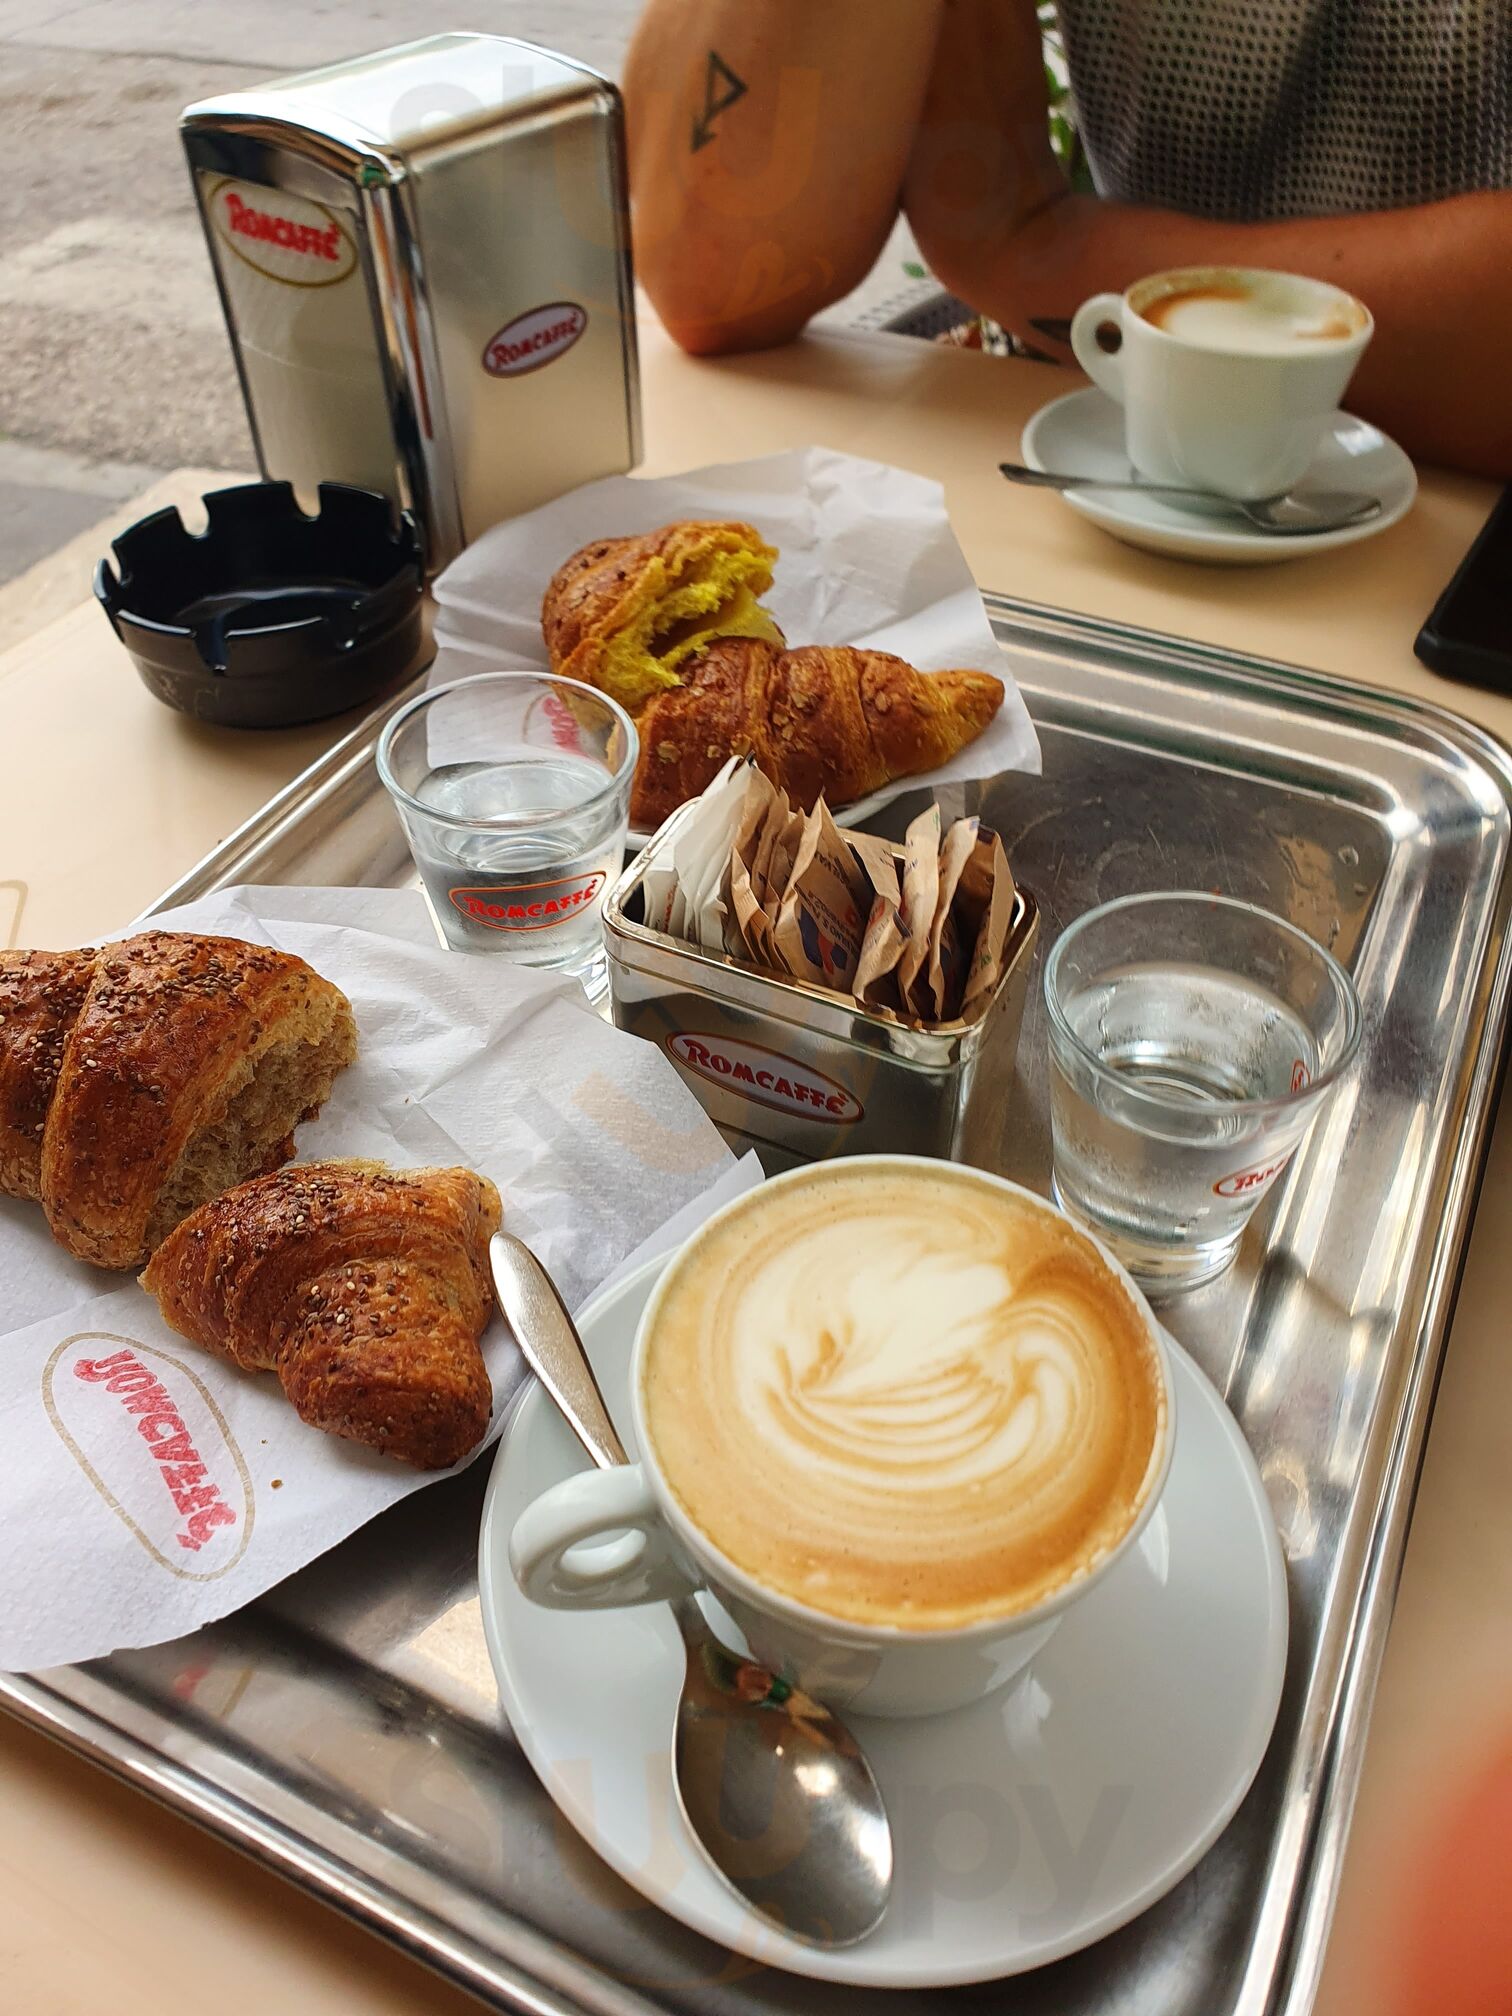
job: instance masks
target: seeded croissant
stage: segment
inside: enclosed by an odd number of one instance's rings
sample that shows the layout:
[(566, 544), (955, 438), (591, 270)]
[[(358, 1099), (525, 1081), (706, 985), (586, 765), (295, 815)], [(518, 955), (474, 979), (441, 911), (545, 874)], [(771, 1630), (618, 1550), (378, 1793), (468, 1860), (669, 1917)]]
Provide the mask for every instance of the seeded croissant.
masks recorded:
[(847, 647), (814, 647), (784, 651), (757, 639), (722, 639), (684, 668), (682, 684), (654, 698), (638, 720), (641, 748), (632, 794), (631, 823), (645, 830), (655, 827), (683, 802), (701, 793), (730, 755), (751, 753), (766, 775), (807, 811), (822, 793), (831, 805), (844, 806), (892, 781), (935, 768), (979, 735), (999, 710), (1005, 689), (995, 676), (970, 669), (923, 674), (895, 655)]
[(141, 1278), (173, 1330), (245, 1371), (274, 1371), (302, 1421), (426, 1469), (448, 1468), (478, 1444), (489, 1424), (493, 1394), (479, 1344), (491, 1310), (486, 1244), (501, 1220), (495, 1185), (459, 1167), (397, 1171), (357, 1160), (296, 1165), (240, 1186), (199, 1209), (163, 1241)]
[(78, 1258), (106, 1268), (138, 1267), (177, 1222), (207, 1198), (292, 1156), (294, 1127), (320, 1110), (338, 1073), (356, 1054), (355, 1024), (345, 995), (295, 956), (235, 939), (149, 930), (96, 952), (0, 952), (0, 1192), (41, 1201), (55, 1239)]

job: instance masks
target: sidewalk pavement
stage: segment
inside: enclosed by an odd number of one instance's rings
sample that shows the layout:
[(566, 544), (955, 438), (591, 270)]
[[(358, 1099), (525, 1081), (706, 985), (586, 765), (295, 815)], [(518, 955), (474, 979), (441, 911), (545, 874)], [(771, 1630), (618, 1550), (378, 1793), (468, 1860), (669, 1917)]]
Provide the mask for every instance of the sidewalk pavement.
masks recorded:
[[(208, 0), (0, 0), (0, 583), (12, 579), (164, 471), (192, 465), (231, 470), (251, 467), (253, 457), (231, 358), (178, 138), (177, 119), (184, 104), (213, 93), (437, 31), (431, 0), (260, 0), (252, 7)], [(446, 24), (546, 43), (617, 77), (641, 0), (476, 0)], [(901, 226), (868, 282), (830, 315), (849, 323), (874, 318), (881, 302), (910, 287), (902, 266), (912, 247)]]

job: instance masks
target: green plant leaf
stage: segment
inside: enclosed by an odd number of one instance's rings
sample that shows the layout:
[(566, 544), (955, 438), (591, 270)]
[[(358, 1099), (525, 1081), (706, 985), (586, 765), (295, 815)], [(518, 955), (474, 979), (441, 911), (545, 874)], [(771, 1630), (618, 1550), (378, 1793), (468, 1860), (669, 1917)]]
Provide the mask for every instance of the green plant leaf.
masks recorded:
[(1065, 76), (1065, 61), (1054, 0), (1040, 0), (1037, 9), (1045, 55), (1044, 70), (1048, 127), (1053, 153), (1075, 189), (1090, 190), (1091, 181), (1080, 139), (1070, 115), (1072, 94)]

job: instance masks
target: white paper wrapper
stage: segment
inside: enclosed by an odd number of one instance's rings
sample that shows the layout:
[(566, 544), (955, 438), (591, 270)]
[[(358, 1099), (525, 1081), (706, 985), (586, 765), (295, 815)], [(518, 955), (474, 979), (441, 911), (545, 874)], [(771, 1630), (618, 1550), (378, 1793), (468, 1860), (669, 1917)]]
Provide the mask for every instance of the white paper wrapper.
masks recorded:
[(817, 447), (660, 478), (611, 477), (576, 489), (537, 510), (493, 527), (455, 560), (436, 581), (438, 656), (430, 674), (433, 685), (483, 670), (546, 666), (539, 611), (545, 587), (564, 560), (593, 539), (643, 532), (678, 519), (737, 519), (752, 523), (780, 552), (773, 589), (763, 599), (793, 646), (846, 644), (896, 653), (926, 672), (960, 667), (991, 672), (1006, 685), (1004, 704), (988, 729), (937, 771), (900, 781), (865, 802), (877, 807), (906, 790), (1041, 768), (1038, 739), (949, 522), (942, 485), (910, 472)]
[[(271, 1376), (249, 1377), (199, 1351), (160, 1322), (154, 1301), (129, 1279), (77, 1265), (52, 1244), (38, 1208), (7, 1199), (0, 1215), (0, 1278), (10, 1332), (0, 1349), (0, 1671), (55, 1665), (176, 1637), (243, 1605), (433, 1478), (301, 1424)], [(656, 1048), (615, 1030), (589, 1010), (575, 982), (441, 951), (421, 899), (411, 892), (242, 888), (208, 898), (153, 922), (259, 940), (300, 955), (348, 992), (357, 1015), (362, 1056), (339, 1080), (321, 1116), (298, 1131), (298, 1159), (362, 1154), (399, 1164), (471, 1165), (498, 1183), (507, 1227), (533, 1247), (574, 1309), (610, 1275), (680, 1241), (710, 1210), (761, 1179), (754, 1156), (739, 1164)], [(496, 1401), (490, 1440), (524, 1372), (504, 1324), (496, 1320), (484, 1343)]]
[(732, 757), (702, 794), (680, 830), (666, 848), (682, 903), (681, 912), (675, 899), (668, 923), (679, 921), (680, 929), (673, 933), (708, 950), (723, 953), (725, 911), (719, 893), (745, 796), (747, 767), (743, 759)]

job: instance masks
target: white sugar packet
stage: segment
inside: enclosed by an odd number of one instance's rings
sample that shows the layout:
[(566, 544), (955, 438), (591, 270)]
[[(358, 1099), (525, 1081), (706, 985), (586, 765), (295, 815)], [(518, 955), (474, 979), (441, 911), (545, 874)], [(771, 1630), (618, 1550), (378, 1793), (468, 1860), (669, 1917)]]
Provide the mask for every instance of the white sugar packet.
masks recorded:
[(674, 837), (660, 850), (668, 856), (677, 887), (667, 927), (670, 933), (705, 949), (723, 953), (725, 909), (719, 892), (746, 794), (748, 767), (743, 757), (731, 757), (693, 806)]
[(1004, 703), (990, 726), (940, 769), (890, 785), (866, 804), (879, 806), (906, 790), (1041, 768), (1038, 739), (1013, 677), (1011, 659), (994, 637), (978, 590), (950, 525), (941, 484), (895, 467), (815, 447), (658, 478), (613, 477), (580, 487), (535, 510), (489, 529), (436, 580), (438, 655), (430, 675), (433, 685), (485, 670), (547, 665), (540, 625), (541, 598), (556, 569), (577, 549), (595, 539), (644, 532), (681, 518), (751, 522), (780, 553), (773, 588), (763, 599), (793, 646), (846, 644), (895, 653), (925, 672), (964, 667), (991, 672), (1005, 683)]
[[(152, 1299), (127, 1278), (80, 1267), (53, 1246), (36, 1206), (13, 1205), (0, 1216), (0, 1278), (9, 1332), (0, 1349), (0, 1671), (60, 1664), (176, 1637), (237, 1608), (333, 1546), (382, 1509), (435, 1479), (301, 1424), (270, 1376), (244, 1376), (167, 1330)], [(351, 997), (362, 1049), (317, 1119), (298, 1130), (298, 1159), (365, 1154), (403, 1166), (455, 1162), (479, 1169), (500, 1186), (506, 1226), (532, 1245), (575, 1309), (606, 1278), (675, 1243), (722, 1202), (761, 1180), (754, 1156), (738, 1164), (658, 1049), (613, 1029), (588, 1009), (575, 983), (440, 949), (420, 897), (407, 891), (242, 889), (205, 899), (153, 922), (256, 939), (302, 955)], [(504, 1325), (495, 1321), (484, 1343), (496, 1399), (490, 1439), (524, 1373)]]

